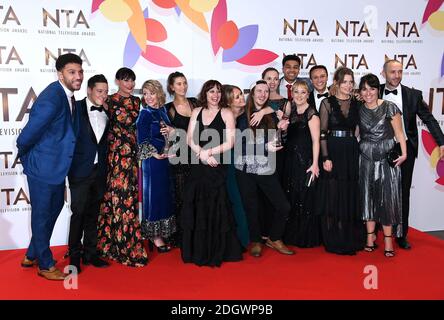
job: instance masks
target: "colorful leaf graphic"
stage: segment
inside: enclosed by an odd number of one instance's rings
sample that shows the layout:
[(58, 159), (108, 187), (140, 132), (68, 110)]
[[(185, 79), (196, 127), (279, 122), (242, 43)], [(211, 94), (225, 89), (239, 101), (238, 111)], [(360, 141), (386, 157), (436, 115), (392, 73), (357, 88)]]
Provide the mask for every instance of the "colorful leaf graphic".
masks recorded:
[(258, 31), (258, 25), (249, 25), (239, 29), (239, 37), (237, 42), (231, 49), (224, 50), (223, 55), (223, 62), (228, 62), (237, 60), (241, 58), (247, 54), (253, 47), (257, 39)]
[(263, 49), (252, 49), (248, 54), (241, 58), (236, 61), (240, 63), (246, 65), (254, 66), (266, 64), (271, 62), (278, 58), (278, 55), (270, 51)]
[(233, 21), (228, 21), (222, 25), (219, 29), (217, 33), (217, 38), (220, 44), (224, 49), (228, 49), (234, 46), (234, 45), (237, 41), (239, 37), (239, 30), (236, 25)]
[(129, 32), (125, 46), (124, 50), (123, 65), (129, 68), (132, 68), (136, 63), (140, 56), (141, 52), (142, 51), (133, 37), (131, 32)]
[(219, 29), (227, 20), (227, 8), (226, 1), (224, 0), (220, 0), (214, 11), (213, 11), (211, 23), (211, 41), (214, 55), (216, 55), (218, 51), (220, 48), (220, 44), (217, 39), (217, 33)]
[(174, 0), (153, 0), (153, 3), (162, 8), (168, 9), (176, 7), (176, 4)]
[(188, 0), (176, 0), (177, 5), (181, 10), (190, 20), (192, 22), (197, 26), (206, 32), (209, 32), (209, 29), (207, 23), (203, 14), (192, 9), (189, 5), (189, 4)]
[(443, 53), (441, 65), (441, 77), (443, 77), (444, 75), (444, 53)]
[(121, 0), (109, 0), (103, 2), (99, 7), (101, 12), (105, 17), (111, 21), (116, 22), (122, 22), (126, 21), (133, 15), (133, 11), (129, 5), (125, 1)]
[(145, 52), (141, 54), (145, 59), (157, 65), (165, 67), (176, 68), (182, 66), (182, 64), (172, 53), (165, 49), (155, 46), (148, 45), (147, 44)]
[(145, 20), (141, 7), (138, 0), (125, 0), (132, 10), (133, 14), (128, 20), (128, 25), (135, 39), (141, 50), (145, 50), (145, 48), (147, 37), (146, 31)]
[(206, 1), (200, 0), (190, 0), (189, 3), (190, 7), (194, 10), (202, 13), (211, 11), (218, 3), (218, 0), (204, 0)]
[(154, 19), (146, 19), (145, 22), (146, 22), (147, 36), (147, 40), (153, 42), (159, 42), (163, 41), (167, 39), (167, 32), (164, 26), (158, 21)]
[(422, 22), (423, 23), (427, 22), (431, 14), (432, 14), (440, 8), (444, 1), (444, 0), (429, 0), (429, 1), (426, 7), (423, 15)]
[(431, 134), (427, 131), (423, 129), (422, 129), (421, 133), (423, 144), (428, 154), (431, 155), (431, 154), (436, 146), (437, 148), (437, 145)]
[(98, 10), (101, 4), (104, 0), (93, 0), (92, 2), (91, 9), (91, 13), (93, 13)]
[(443, 185), (444, 185), (444, 177), (441, 177), (438, 179), (434, 181), (438, 184)]
[(437, 11), (430, 15), (428, 21), (430, 25), (430, 26), (436, 30), (440, 31), (444, 31), (444, 11)]
[(145, 19), (149, 18), (148, 10), (148, 6), (147, 8), (145, 8), (144, 12), (143, 10), (143, 15)]
[(439, 177), (444, 178), (444, 160), (439, 160), (437, 164), (436, 170)]
[(436, 167), (438, 162), (440, 158), (440, 151), (439, 147), (435, 147), (431, 154), (430, 155), (430, 164), (432, 168), (434, 168)]

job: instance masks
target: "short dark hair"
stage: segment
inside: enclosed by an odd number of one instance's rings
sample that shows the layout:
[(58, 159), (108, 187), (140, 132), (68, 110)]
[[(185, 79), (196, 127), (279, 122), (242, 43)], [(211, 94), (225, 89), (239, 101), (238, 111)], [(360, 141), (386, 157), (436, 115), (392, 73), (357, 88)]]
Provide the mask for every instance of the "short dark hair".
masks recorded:
[(316, 65), (312, 67), (309, 72), (309, 77), (311, 80), (312, 76), (312, 72), (318, 69), (321, 69), (325, 71), (328, 77), (328, 72), (327, 68), (323, 65)]
[(116, 73), (115, 78), (118, 80), (131, 80), (135, 81), (136, 80), (136, 76), (134, 72), (130, 69), (126, 67), (121, 67)]
[(298, 56), (294, 54), (289, 54), (291, 55), (285, 55), (282, 61), (282, 66), (284, 66), (287, 61), (291, 61), (293, 60), (298, 62), (299, 66), (301, 65), (301, 60)]
[(183, 73), (176, 71), (175, 71), (168, 76), (167, 81), (167, 91), (171, 97), (174, 93), (175, 92), (171, 89), (171, 85), (172, 87), (176, 78), (182, 77), (186, 79), (185, 75)]
[(365, 85), (367, 84), (369, 87), (378, 89), (379, 91), (380, 86), (380, 82), (378, 77), (375, 75), (371, 73), (364, 76), (360, 79), (359, 87), (359, 91), (363, 90)]
[(89, 79), (87, 83), (88, 88), (93, 89), (96, 83), (107, 83), (108, 85), (108, 82), (106, 78), (103, 74), (98, 74), (96, 75), (95, 75), (90, 78)]
[(61, 71), (67, 64), (72, 63), (82, 65), (83, 61), (78, 55), (72, 53), (69, 53), (61, 55), (57, 58), (55, 65), (57, 71)]

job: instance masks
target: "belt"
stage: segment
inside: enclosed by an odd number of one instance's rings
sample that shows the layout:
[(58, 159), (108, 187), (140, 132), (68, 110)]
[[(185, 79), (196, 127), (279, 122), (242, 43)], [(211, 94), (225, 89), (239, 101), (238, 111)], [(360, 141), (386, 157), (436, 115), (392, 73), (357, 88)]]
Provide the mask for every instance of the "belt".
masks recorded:
[(354, 137), (354, 131), (348, 130), (331, 130), (329, 133), (330, 136), (337, 137)]

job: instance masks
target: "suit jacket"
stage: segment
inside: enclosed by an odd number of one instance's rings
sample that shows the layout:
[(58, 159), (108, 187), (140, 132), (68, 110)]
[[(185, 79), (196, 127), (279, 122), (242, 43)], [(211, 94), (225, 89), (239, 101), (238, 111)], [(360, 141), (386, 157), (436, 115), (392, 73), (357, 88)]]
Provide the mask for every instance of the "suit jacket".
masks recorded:
[(106, 165), (107, 143), (107, 132), (109, 127), (109, 123), (108, 121), (100, 141), (98, 141), (95, 135), (88, 116), (86, 97), (82, 100), (77, 102), (77, 107), (79, 119), (79, 130), (71, 168), (68, 176), (70, 180), (88, 177), (93, 172), (95, 156), (98, 152), (98, 178), (100, 181), (101, 188), (103, 192), (104, 190), (106, 182)]
[[(423, 99), (422, 92), (418, 90), (401, 85), (403, 109), (403, 119), (407, 137), (414, 149), (415, 155), (417, 158), (418, 150), (418, 130), (416, 120), (417, 115), (425, 124), (439, 146), (444, 145), (444, 135), (438, 123), (429, 110), (428, 106)], [(385, 84), (380, 85), (380, 96), (382, 99)]]
[(64, 181), (70, 168), (76, 142), (78, 123), (78, 119), (74, 114), (74, 124), (67, 96), (63, 88), (59, 82), (55, 81), (46, 87), (37, 98), (33, 105), (30, 113), (28, 122), (18, 137), (16, 142), (18, 151), (18, 156), (21, 160), (25, 174), (30, 177), (49, 184), (62, 184)]
[(308, 98), (308, 103), (316, 108), (316, 105), (314, 95), (314, 91), (311, 91)]

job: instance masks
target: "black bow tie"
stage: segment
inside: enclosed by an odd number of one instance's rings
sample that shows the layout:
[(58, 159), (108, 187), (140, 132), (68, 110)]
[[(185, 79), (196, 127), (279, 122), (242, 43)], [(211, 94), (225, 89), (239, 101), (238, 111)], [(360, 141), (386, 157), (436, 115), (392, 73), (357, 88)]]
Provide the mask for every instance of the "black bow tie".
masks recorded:
[(391, 90), (385, 89), (384, 91), (385, 95), (391, 94), (391, 93), (395, 95), (397, 95), (398, 91), (397, 89)]
[(97, 107), (93, 105), (92, 107), (91, 105), (90, 111), (97, 111), (102, 112), (103, 110), (103, 106), (101, 106)]
[(328, 96), (328, 92), (321, 94), (317, 94), (317, 98), (319, 99), (319, 98), (323, 97), (327, 98)]

